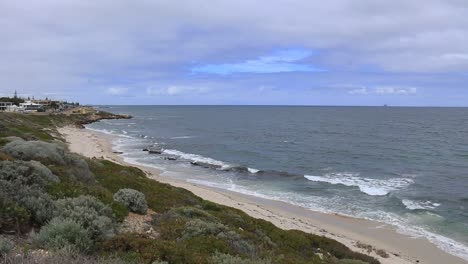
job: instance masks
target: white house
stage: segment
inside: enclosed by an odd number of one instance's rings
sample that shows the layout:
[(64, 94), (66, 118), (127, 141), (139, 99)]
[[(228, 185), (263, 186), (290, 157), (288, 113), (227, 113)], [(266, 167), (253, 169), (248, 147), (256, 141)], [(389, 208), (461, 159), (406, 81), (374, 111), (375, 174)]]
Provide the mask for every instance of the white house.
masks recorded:
[(5, 111), (8, 112), (23, 112), (26, 110), (22, 107), (20, 107), (13, 104), (13, 105), (7, 107)]
[(34, 103), (31, 101), (27, 101), (23, 103), (20, 103), (20, 108), (22, 108), (27, 111), (38, 110), (42, 108), (42, 105), (40, 104)]
[(6, 110), (14, 104), (11, 102), (0, 102), (0, 111), (8, 111)]

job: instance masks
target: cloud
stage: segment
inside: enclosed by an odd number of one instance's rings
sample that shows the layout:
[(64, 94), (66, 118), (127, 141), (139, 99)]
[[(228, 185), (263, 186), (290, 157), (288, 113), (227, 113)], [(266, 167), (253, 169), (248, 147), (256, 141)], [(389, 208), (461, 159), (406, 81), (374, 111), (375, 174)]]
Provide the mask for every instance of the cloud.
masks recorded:
[(293, 72), (314, 72), (321, 71), (321, 69), (314, 67), (310, 65), (295, 63), (304, 59), (310, 56), (311, 52), (303, 50), (283, 50), (269, 56), (263, 56), (253, 60), (247, 60), (241, 63), (209, 64), (191, 68), (193, 73), (206, 73), (224, 75), (235, 73), (270, 73)]
[(386, 86), (379, 86), (371, 88), (369, 88), (362, 86), (364, 87), (355, 88), (348, 90), (347, 93), (353, 95), (413, 95), (417, 94), (418, 90), (418, 88), (414, 87), (408, 87)]
[(366, 87), (360, 87), (362, 88), (353, 89), (348, 91), (349, 94), (358, 94), (363, 95), (368, 94), (368, 91)]
[(106, 93), (110, 95), (117, 96), (122, 96), (127, 94), (129, 90), (125, 87), (110, 87), (106, 89)]
[(178, 96), (181, 95), (191, 95), (205, 93), (209, 91), (210, 91), (210, 89), (206, 87), (198, 87), (178, 86), (169, 86), (165, 88), (147, 88), (146, 91), (147, 95), (153, 96), (158, 95)]
[(406, 88), (402, 87), (379, 87), (375, 88), (375, 93), (379, 95), (413, 95), (417, 93), (417, 88), (413, 87)]

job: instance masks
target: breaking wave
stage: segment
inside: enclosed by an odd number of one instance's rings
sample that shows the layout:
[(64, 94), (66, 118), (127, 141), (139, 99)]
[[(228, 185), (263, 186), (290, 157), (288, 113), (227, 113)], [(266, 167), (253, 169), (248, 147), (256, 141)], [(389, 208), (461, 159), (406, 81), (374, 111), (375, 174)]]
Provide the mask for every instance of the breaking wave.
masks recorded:
[(436, 203), (428, 200), (426, 201), (416, 201), (405, 199), (403, 199), (402, 202), (408, 210), (430, 210), (434, 209), (439, 206), (440, 206), (440, 203)]
[(414, 182), (412, 179), (408, 178), (375, 179), (361, 177), (356, 173), (329, 173), (322, 176), (317, 176), (305, 175), (304, 177), (309, 180), (317, 182), (326, 182), (332, 184), (341, 184), (347, 186), (354, 186), (358, 187), (360, 191), (369, 195), (376, 196), (382, 196), (386, 195), (392, 191), (398, 190), (404, 188), (408, 186)]

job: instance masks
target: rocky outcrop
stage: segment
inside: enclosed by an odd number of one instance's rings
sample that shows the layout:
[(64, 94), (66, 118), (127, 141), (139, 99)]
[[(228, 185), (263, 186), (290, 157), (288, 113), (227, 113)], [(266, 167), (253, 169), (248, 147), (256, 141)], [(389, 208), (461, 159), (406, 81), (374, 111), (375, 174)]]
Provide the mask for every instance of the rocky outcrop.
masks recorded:
[(74, 115), (78, 114), (84, 116), (84, 118), (76, 122), (76, 126), (84, 129), (84, 125), (89, 124), (96, 122), (100, 120), (109, 119), (130, 119), (133, 117), (130, 115), (116, 114), (108, 112), (102, 111), (89, 107), (81, 107), (77, 109), (72, 110), (74, 111), (64, 113), (64, 114), (69, 115)]

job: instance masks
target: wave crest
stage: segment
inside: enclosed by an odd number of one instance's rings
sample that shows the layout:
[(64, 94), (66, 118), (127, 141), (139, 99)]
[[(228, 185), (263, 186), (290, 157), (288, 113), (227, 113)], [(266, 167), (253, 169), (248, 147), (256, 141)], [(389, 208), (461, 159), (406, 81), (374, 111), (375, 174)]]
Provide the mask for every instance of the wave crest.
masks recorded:
[(375, 179), (360, 177), (355, 173), (328, 173), (323, 176), (319, 176), (305, 175), (304, 177), (309, 180), (317, 182), (326, 182), (332, 184), (341, 184), (347, 186), (354, 186), (358, 187), (360, 191), (369, 195), (376, 196), (383, 196), (388, 194), (389, 192), (404, 188), (408, 186), (414, 182), (412, 179), (408, 178)]

